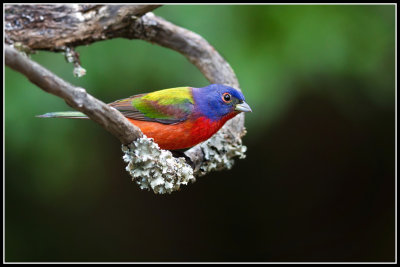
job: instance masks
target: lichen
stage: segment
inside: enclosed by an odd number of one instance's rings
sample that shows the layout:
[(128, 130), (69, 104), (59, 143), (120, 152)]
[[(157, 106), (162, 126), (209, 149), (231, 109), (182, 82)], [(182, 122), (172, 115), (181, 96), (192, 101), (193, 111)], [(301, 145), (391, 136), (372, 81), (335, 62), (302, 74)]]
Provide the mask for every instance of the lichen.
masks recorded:
[(242, 144), (241, 138), (245, 133), (244, 129), (242, 135), (238, 137), (228, 131), (224, 132), (220, 131), (205, 142), (201, 144), (201, 148), (204, 154), (204, 161), (197, 173), (198, 176), (202, 176), (212, 171), (218, 170), (229, 169), (233, 168), (234, 162), (234, 157), (239, 157), (239, 159), (243, 159), (246, 157), (245, 152), (247, 151), (247, 147)]
[(86, 73), (86, 69), (85, 69), (78, 64), (74, 67), (73, 74), (74, 76), (79, 78), (85, 75)]
[(74, 67), (73, 71), (73, 75), (78, 78), (79, 78), (85, 75), (86, 73), (86, 69), (85, 69), (80, 65), (79, 54), (72, 48), (68, 47), (64, 47), (64, 50), (66, 51), (63, 52), (66, 60), (67, 60), (68, 63), (73, 63)]
[(130, 174), (133, 180), (139, 185), (141, 189), (153, 190), (154, 192), (159, 194), (170, 193), (179, 189), (181, 185), (186, 185), (190, 181), (194, 182), (193, 169), (188, 165), (183, 157), (179, 158), (175, 158), (170, 151), (161, 150), (157, 144), (153, 142), (153, 138), (147, 138), (145, 135), (141, 138), (140, 138), (128, 145), (122, 145), (122, 150), (124, 153), (123, 160), (128, 163), (126, 169)]

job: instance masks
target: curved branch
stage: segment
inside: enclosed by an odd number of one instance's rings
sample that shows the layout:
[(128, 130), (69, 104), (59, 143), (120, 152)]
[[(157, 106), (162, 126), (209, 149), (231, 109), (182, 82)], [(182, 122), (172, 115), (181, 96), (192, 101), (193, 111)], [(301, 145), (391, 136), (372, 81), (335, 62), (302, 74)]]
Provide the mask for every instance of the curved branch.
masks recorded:
[(236, 76), (230, 65), (226, 61), (203, 37), (191, 31), (173, 24), (160, 17), (154, 15), (153, 13), (149, 12), (142, 17), (134, 26), (134, 31), (132, 35), (126, 33), (125, 37), (130, 38), (134, 37), (172, 49), (184, 55), (190, 62), (196, 66), (211, 83), (217, 83), (229, 85), (240, 90), (238, 81)]
[[(182, 54), (201, 71), (211, 83), (219, 83), (229, 85), (240, 90), (238, 81), (231, 67), (213, 47), (203, 38), (199, 35), (186, 29), (177, 26), (147, 11), (151, 10), (157, 7), (140, 5), (123, 6), (115, 5), (111, 6), (95, 5), (59, 5), (55, 6), (42, 5), (38, 6), (25, 6), (12, 13), (6, 5), (5, 12), (6, 25), (5, 30), (7, 43), (11, 44), (17, 42), (33, 49), (41, 50), (64, 51), (66, 47), (74, 47), (102, 40), (115, 38), (142, 39), (177, 51)], [(195, 175), (204, 174), (212, 170), (218, 170), (231, 167), (233, 161), (232, 158), (237, 156), (244, 157), (245, 148), (241, 144), (241, 137), (245, 134), (244, 119), (244, 114), (240, 114), (227, 122), (223, 128), (209, 140), (188, 150), (186, 154), (195, 165)], [(129, 135), (127, 125), (118, 128), (113, 126), (106, 128), (120, 139), (124, 144), (137, 138), (137, 132)], [(84, 113), (97, 122), (110, 119), (98, 118), (95, 109), (84, 110), (70, 99), (71, 105)], [(107, 122), (102, 124), (113, 125), (111, 122)], [(58, 95), (64, 98), (66, 95)]]

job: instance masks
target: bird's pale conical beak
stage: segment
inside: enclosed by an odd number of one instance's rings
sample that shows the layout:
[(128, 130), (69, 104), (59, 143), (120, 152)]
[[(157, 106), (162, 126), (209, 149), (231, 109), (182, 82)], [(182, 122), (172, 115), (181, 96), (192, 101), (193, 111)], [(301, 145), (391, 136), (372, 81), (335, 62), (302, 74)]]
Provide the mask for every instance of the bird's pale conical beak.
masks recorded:
[(243, 103), (236, 104), (235, 109), (236, 111), (245, 112), (252, 112), (252, 111), (250, 107), (246, 102), (241, 102)]

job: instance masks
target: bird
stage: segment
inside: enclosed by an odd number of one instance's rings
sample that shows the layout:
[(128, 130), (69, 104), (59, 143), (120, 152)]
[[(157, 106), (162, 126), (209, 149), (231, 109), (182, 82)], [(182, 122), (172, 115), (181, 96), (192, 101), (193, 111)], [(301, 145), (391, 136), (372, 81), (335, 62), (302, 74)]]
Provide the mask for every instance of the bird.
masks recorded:
[[(207, 140), (213, 135), (230, 119), (242, 112), (252, 112), (250, 106), (245, 102), (245, 98), (241, 91), (229, 86), (221, 84), (211, 84), (207, 86), (198, 88), (188, 86), (165, 89), (147, 93), (134, 95), (127, 98), (118, 100), (108, 104), (120, 112), (133, 124), (139, 128), (148, 138), (152, 138), (158, 144), (161, 149), (173, 151), (185, 151), (198, 144)], [(54, 112), (36, 116), (43, 118), (64, 118), (87, 119), (89, 118), (83, 113), (75, 111), (67, 111), (65, 112)]]

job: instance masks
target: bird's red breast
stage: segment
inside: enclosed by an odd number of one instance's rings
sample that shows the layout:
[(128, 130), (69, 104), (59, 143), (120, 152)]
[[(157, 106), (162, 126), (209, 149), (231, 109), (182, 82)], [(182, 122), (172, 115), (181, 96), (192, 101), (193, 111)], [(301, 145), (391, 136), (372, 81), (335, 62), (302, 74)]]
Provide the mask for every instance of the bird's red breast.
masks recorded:
[(219, 120), (213, 121), (205, 117), (199, 117), (193, 120), (190, 119), (180, 123), (174, 124), (162, 124), (157, 122), (141, 121), (127, 118), (130, 122), (140, 128), (143, 134), (150, 138), (154, 139), (161, 149), (172, 150), (178, 150), (192, 147), (208, 139), (220, 129), (227, 121), (239, 113), (234, 112), (225, 116)]

